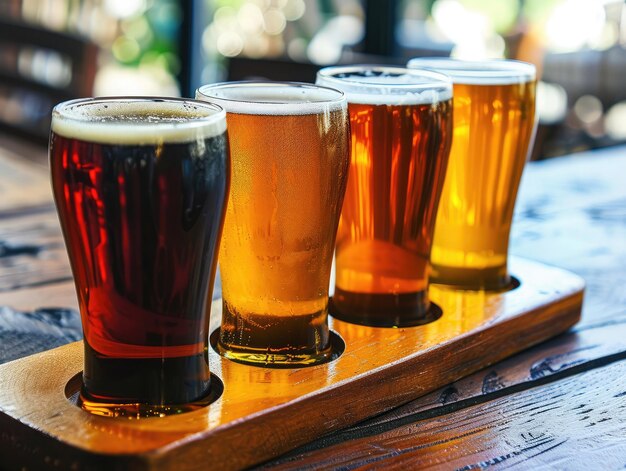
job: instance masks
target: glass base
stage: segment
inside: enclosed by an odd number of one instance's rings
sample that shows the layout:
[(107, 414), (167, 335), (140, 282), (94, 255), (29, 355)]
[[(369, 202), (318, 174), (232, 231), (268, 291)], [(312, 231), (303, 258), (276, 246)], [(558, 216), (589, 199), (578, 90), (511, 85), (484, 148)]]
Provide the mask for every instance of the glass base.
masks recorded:
[(222, 356), (233, 361), (249, 365), (276, 368), (292, 368), (306, 366), (312, 366), (327, 362), (333, 359), (333, 352), (331, 346), (319, 352), (313, 354), (309, 353), (281, 353), (258, 349), (237, 349), (232, 346), (226, 347), (218, 340), (215, 345), (215, 350)]
[(92, 395), (87, 392), (83, 385), (76, 397), (76, 404), (84, 410), (95, 415), (107, 417), (119, 417), (131, 419), (137, 419), (157, 417), (162, 417), (190, 412), (206, 407), (220, 397), (224, 388), (220, 379), (211, 374), (210, 388), (207, 395), (199, 399), (189, 403), (183, 404), (167, 404), (156, 405), (137, 402), (112, 402), (106, 398), (100, 398)]
[(295, 368), (313, 366), (325, 363), (337, 359), (345, 350), (345, 344), (342, 338), (335, 332), (329, 330), (329, 347), (320, 352), (311, 354), (310, 352), (297, 354), (280, 352), (274, 352), (268, 353), (267, 349), (263, 350), (259, 349), (241, 349), (224, 346), (220, 341), (220, 327), (210, 335), (210, 346), (220, 355), (232, 361), (252, 366), (275, 368)]
[(238, 311), (224, 299), (221, 325), (217, 339), (210, 338), (210, 342), (216, 352), (228, 359), (244, 364), (277, 368), (286, 368), (316, 365), (330, 360), (332, 356), (330, 333), (327, 320), (328, 314), (326, 307), (327, 300), (323, 300), (323, 309), (310, 313), (287, 315), (270, 315)]
[(307, 355), (279, 354), (256, 352), (249, 352), (229, 350), (218, 344), (218, 353), (229, 360), (250, 365), (279, 368), (283, 367), (287, 368), (303, 366), (311, 366), (327, 362), (331, 359), (331, 354), (330, 350), (321, 353), (317, 355)]
[(435, 304), (429, 301), (426, 292), (422, 291), (413, 293), (391, 294), (363, 293), (349, 292), (336, 287), (334, 296), (330, 299), (329, 312), (335, 318), (348, 322), (361, 325), (377, 327), (408, 327), (426, 324), (437, 320), (442, 314), (441, 309)]
[(503, 291), (507, 291), (520, 285), (517, 281), (509, 275), (506, 266), (485, 268), (483, 269), (464, 268), (443, 266), (433, 264), (430, 279), (431, 283), (449, 286), (457, 289), (468, 290)]

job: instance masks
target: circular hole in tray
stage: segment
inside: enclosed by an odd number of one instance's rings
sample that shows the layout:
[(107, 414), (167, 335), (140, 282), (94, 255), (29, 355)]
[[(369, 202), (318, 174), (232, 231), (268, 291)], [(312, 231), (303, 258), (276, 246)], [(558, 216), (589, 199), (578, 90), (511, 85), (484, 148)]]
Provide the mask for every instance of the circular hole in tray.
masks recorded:
[[(255, 364), (230, 358), (228, 359), (234, 362), (244, 364), (248, 366), (259, 367), (264, 367), (276, 369), (291, 369), (316, 366), (334, 361), (342, 355), (346, 346), (344, 341), (339, 334), (330, 329), (329, 338), (331, 349), (331, 353), (328, 359), (324, 361), (308, 365), (304, 364), (293, 364), (293, 365), (281, 363), (259, 363)], [(210, 344), (213, 350), (217, 353), (221, 355), (219, 350), (218, 343), (220, 332), (220, 328), (216, 328), (211, 334), (209, 338)]]
[[(371, 313), (363, 315), (345, 315), (335, 306), (332, 296), (329, 305), (329, 312), (332, 317), (341, 321), (368, 327), (383, 328), (404, 328), (421, 326), (438, 320), (443, 314), (442, 309), (435, 303), (431, 301), (427, 312), (417, 317), (410, 317), (400, 314), (393, 315), (387, 310), (380, 309)], [(414, 313), (409, 312), (410, 316)]]
[[(224, 385), (221, 379), (211, 372), (209, 393), (205, 396), (188, 404), (165, 406), (148, 406), (141, 404), (123, 404), (115, 405), (107, 404), (100, 407), (98, 403), (84, 399), (81, 393), (82, 387), (82, 371), (75, 375), (67, 382), (64, 392), (66, 397), (71, 404), (97, 415), (111, 417), (138, 418), (144, 419), (184, 414), (190, 412), (206, 407), (220, 398), (224, 390)], [(86, 403), (89, 407), (84, 407)], [(98, 412), (101, 408), (103, 412)]]
[[(515, 290), (522, 284), (515, 276), (510, 275), (509, 278), (510, 278), (509, 282), (505, 285), (499, 288), (485, 289), (484, 291), (488, 293), (503, 293)], [(476, 291), (475, 289), (470, 291)]]
[(518, 288), (521, 284), (521, 282), (515, 277), (514, 276), (510, 276), (510, 281), (507, 286), (503, 287), (501, 290), (497, 290), (501, 292), (512, 291)]
[(440, 283), (435, 283), (436, 285), (450, 290), (461, 291), (465, 291), (474, 292), (483, 291), (487, 293), (503, 293), (515, 290), (522, 284), (517, 278), (513, 276), (509, 276), (510, 280), (507, 284), (501, 287), (495, 288), (469, 288), (452, 284)]

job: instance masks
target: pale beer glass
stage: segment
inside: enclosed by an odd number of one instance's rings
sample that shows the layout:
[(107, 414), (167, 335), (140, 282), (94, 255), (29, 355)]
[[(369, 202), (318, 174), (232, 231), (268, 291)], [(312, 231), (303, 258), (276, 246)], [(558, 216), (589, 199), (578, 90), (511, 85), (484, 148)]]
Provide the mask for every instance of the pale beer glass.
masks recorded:
[(510, 288), (514, 282), (508, 272), (507, 261), (509, 237), (517, 191), (536, 128), (535, 109), (535, 95), (536, 91), (535, 68), (532, 64), (510, 60), (493, 60), (478, 62), (463, 61), (445, 58), (418, 58), (410, 61), (408, 67), (428, 68), (448, 74), (454, 83), (454, 134), (447, 175), (437, 217), (431, 260), (433, 268), (432, 281), (465, 289), (500, 290)]

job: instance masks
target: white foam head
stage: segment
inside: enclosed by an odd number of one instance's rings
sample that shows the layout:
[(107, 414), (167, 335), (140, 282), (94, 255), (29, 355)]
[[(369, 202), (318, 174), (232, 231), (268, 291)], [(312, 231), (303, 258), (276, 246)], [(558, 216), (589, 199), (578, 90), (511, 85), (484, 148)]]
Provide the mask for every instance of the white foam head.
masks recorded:
[(452, 85), (450, 80), (445, 74), (429, 71), (419, 71), (398, 67), (391, 67), (371, 65), (356, 65), (354, 66), (339, 66), (323, 68), (318, 72), (316, 83), (342, 90), (346, 95), (350, 103), (381, 105), (404, 105), (431, 104), (451, 99), (452, 95)]
[(348, 108), (344, 94), (340, 91), (311, 84), (292, 82), (243, 82), (229, 82), (205, 85), (199, 88), (196, 92), (197, 99), (217, 104), (224, 108), (228, 113), (262, 115), (300, 115), (319, 114)]
[(224, 133), (226, 129), (225, 111), (218, 106), (191, 100), (171, 98), (154, 98), (109, 97), (73, 100), (59, 104), (53, 109), (51, 129), (54, 133), (70, 138), (107, 144), (152, 145), (168, 142), (189, 142), (210, 137)]
[(536, 70), (533, 64), (520, 61), (497, 59), (482, 61), (466, 61), (443, 57), (430, 57), (426, 58), (415, 58), (410, 60), (407, 67), (414, 69), (426, 69), (441, 72), (449, 75), (454, 83), (476, 85), (504, 85), (530, 82), (535, 80)]

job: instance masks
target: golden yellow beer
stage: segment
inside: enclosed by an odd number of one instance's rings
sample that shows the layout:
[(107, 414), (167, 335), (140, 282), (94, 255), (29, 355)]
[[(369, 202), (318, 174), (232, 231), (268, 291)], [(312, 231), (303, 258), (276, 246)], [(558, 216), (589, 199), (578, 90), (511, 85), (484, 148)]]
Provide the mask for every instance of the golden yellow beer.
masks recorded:
[(429, 259), (437, 207), (444, 180), (452, 133), (452, 86), (450, 80), (441, 74), (390, 67), (355, 66), (323, 68), (318, 75), (318, 83), (340, 89), (346, 93), (349, 105), (352, 139), (351, 169), (337, 237), (336, 254), (336, 281), (331, 314), (343, 320), (367, 325), (386, 326), (405, 326), (425, 323), (437, 317), (439, 312), (431, 307), (428, 296)]
[(331, 355), (328, 322), (328, 288), (337, 227), (346, 185), (349, 161), (349, 127), (346, 100), (341, 92), (313, 85), (269, 83), (232, 83), (201, 87), (197, 96), (201, 99), (220, 104), (227, 110), (232, 164), (232, 181), (219, 258), (223, 295), (223, 314), (218, 347), (223, 355), (234, 360), (271, 366), (313, 364), (327, 360)]
[(431, 281), (468, 289), (503, 289), (510, 285), (511, 280), (507, 267), (508, 243), (516, 195), (535, 130), (535, 69), (533, 65), (516, 61), (497, 60), (482, 62), (467, 62), (450, 59), (415, 59), (409, 62), (409, 67), (427, 67), (450, 75), (454, 84), (454, 134), (448, 169), (437, 217), (431, 260), (433, 269)]

